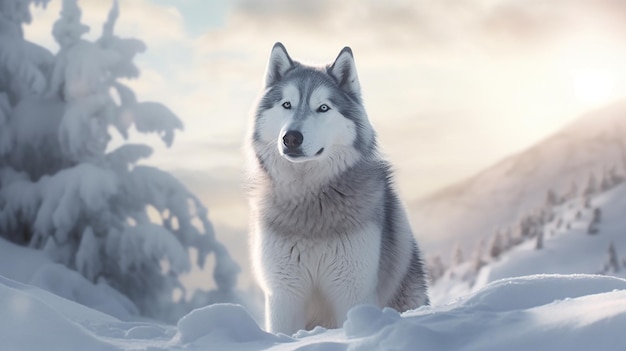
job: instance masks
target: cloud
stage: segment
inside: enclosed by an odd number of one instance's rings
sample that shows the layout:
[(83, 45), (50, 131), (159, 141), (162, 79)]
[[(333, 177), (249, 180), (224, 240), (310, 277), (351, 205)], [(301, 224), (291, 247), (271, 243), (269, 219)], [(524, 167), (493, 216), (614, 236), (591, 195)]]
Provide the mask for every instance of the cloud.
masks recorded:
[(421, 1), (399, 0), (390, 1), (372, 0), (329, 1), (243, 0), (238, 2), (228, 18), (225, 28), (207, 33), (203, 40), (207, 48), (237, 47), (241, 50), (271, 45), (271, 41), (281, 40), (296, 48), (320, 45), (339, 47), (349, 44), (372, 56), (376, 51), (414, 53), (418, 57), (426, 51), (481, 49), (490, 50), (491, 54), (548, 47), (562, 35), (606, 20), (626, 28), (626, 4), (620, 0), (562, 0), (546, 1), (536, 0), (520, 1), (514, 0), (478, 1), (454, 0), (429, 0)]
[[(401, 156), (410, 143), (412, 134), (423, 136), (424, 141), (458, 135), (448, 125), (465, 126), (459, 142), (470, 142), (472, 133), (482, 136), (511, 121), (540, 121), (554, 115), (567, 116), (573, 111), (560, 108), (564, 99), (558, 100), (541, 92), (558, 90), (552, 85), (559, 68), (552, 63), (563, 37), (573, 38), (568, 57), (579, 57), (578, 52), (589, 49), (579, 45), (579, 37), (590, 29), (614, 36), (610, 28), (623, 28), (626, 3), (620, 0), (555, 0), (551, 1), (529, 0), (426, 0), (422, 1), (394, 0), (334, 1), (240, 0), (232, 6), (221, 27), (212, 27), (198, 38), (185, 33), (185, 20), (177, 9), (170, 5), (159, 5), (148, 0), (126, 0), (119, 3), (122, 7), (116, 33), (122, 36), (135, 36), (148, 43), (148, 52), (136, 58), (143, 76), (129, 83), (141, 99), (163, 102), (184, 120), (186, 130), (178, 136), (173, 149), (162, 156), (160, 150), (153, 155), (169, 165), (180, 159), (195, 169), (218, 164), (229, 166), (241, 161), (241, 153), (235, 147), (216, 151), (209, 145), (213, 139), (239, 145), (243, 139), (250, 109), (260, 92), (268, 55), (274, 42), (283, 41), (294, 58), (316, 63), (329, 63), (343, 46), (350, 45), (354, 50), (368, 111), (388, 149)], [(96, 35), (108, 11), (109, 1), (82, 0), (84, 21), (92, 26), (92, 35)], [(50, 28), (58, 13), (60, 1), (52, 1), (47, 12), (39, 15), (33, 25), (44, 22), (35, 32), (40, 37), (49, 36)], [(515, 140), (517, 150), (528, 135), (512, 136), (510, 127), (501, 135), (492, 137), (492, 149), (502, 149), (500, 139)], [(397, 126), (407, 129), (406, 137), (396, 138)], [(422, 118), (431, 121), (429, 128), (419, 127)], [(541, 109), (536, 114), (531, 105), (541, 101)], [(542, 89), (532, 88), (538, 81)]]

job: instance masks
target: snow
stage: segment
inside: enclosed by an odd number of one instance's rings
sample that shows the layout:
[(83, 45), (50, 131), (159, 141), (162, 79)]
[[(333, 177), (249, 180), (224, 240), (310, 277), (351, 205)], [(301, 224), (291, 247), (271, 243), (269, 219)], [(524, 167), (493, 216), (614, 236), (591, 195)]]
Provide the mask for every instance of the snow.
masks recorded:
[(172, 144), (174, 136), (174, 131), (177, 129), (183, 129), (183, 124), (168, 108), (161, 104), (150, 102), (136, 103), (128, 112), (132, 115), (136, 127), (138, 131), (143, 133), (156, 132), (169, 148)]
[[(22, 282), (29, 282), (32, 278), (42, 266), (52, 263), (52, 261), (40, 252), (35, 250), (13, 244), (0, 237), (0, 276), (10, 279)], [(19, 262), (19, 265), (14, 263)]]
[(82, 212), (97, 213), (105, 210), (109, 199), (117, 192), (118, 182), (115, 175), (112, 171), (89, 164), (80, 164), (72, 168), (61, 171), (49, 178), (44, 178), (38, 185), (42, 188), (41, 201), (34, 225), (42, 240), (51, 236), (62, 242), (67, 241), (71, 230), (75, 225)]
[[(512, 248), (489, 262), (476, 273), (472, 266), (472, 262), (464, 262), (448, 270), (430, 289), (431, 299), (436, 305), (481, 289), (488, 283), (506, 278), (539, 274), (609, 274), (626, 278), (626, 267), (623, 260), (626, 256), (626, 236), (623, 231), (626, 226), (623, 214), (626, 210), (626, 182), (607, 191), (595, 195), (589, 199), (589, 205), (585, 206), (586, 201), (584, 196), (574, 198), (553, 208), (553, 220), (542, 225), (540, 230), (543, 234), (543, 247), (536, 250), (536, 239), (530, 239)], [(607, 270), (609, 260), (609, 248), (612, 244), (615, 250), (617, 263), (623, 267), (618, 272)], [(601, 211), (601, 219), (595, 225), (598, 232), (592, 235), (587, 231), (593, 219), (596, 208)]]
[[(615, 277), (592, 275), (532, 275), (495, 281), (464, 297), (400, 314), (393, 310), (364, 305), (352, 308), (342, 329), (328, 330), (318, 327), (311, 331), (300, 331), (292, 336), (268, 334), (242, 306), (231, 304), (215, 304), (193, 310), (171, 325), (140, 319), (132, 303), (103, 282), (93, 283), (62, 265), (53, 263), (39, 251), (17, 246), (0, 238), (0, 349), (13, 350), (278, 350), (430, 350), (480, 351), (501, 350), (522, 351), (539, 349), (623, 351), (626, 346), (622, 333), (626, 320), (626, 280)], [(614, 197), (623, 190), (616, 189)]]
[(57, 295), (124, 320), (135, 318), (139, 313), (134, 304), (126, 297), (109, 286), (103, 279), (94, 284), (76, 272), (60, 264), (55, 263), (41, 251), (19, 246), (0, 238), (0, 278), (28, 284), (40, 288)]
[(102, 262), (99, 260), (93, 260), (90, 258), (99, 256), (97, 239), (91, 227), (87, 227), (83, 232), (80, 244), (75, 256), (75, 264), (77, 271), (81, 273), (86, 278), (93, 281), (97, 276), (98, 273), (102, 271), (101, 266)]
[(0, 38), (0, 64), (15, 74), (21, 83), (20, 86), (14, 88), (22, 93), (42, 93), (46, 87), (46, 79), (44, 75), (36, 65), (45, 59), (51, 57), (50, 53), (39, 47), (29, 46), (18, 40), (9, 36), (2, 35)]
[[(506, 259), (492, 266), (489, 273), (491, 281), (506, 277), (533, 274), (540, 272), (565, 274), (578, 273), (596, 273), (601, 272), (608, 256), (608, 247), (612, 241), (622, 255), (626, 255), (626, 239), (623, 213), (626, 209), (626, 183), (618, 187), (595, 198), (591, 202), (591, 209), (581, 209), (580, 201), (576, 207), (576, 202), (564, 204), (561, 208), (557, 209), (557, 216), (572, 222), (571, 230), (555, 230), (555, 235), (547, 237), (545, 241), (545, 250), (534, 250), (526, 245), (513, 250)], [(593, 208), (600, 208), (602, 212), (602, 219), (598, 225), (599, 233), (595, 235), (588, 235), (587, 228), (592, 216)], [(581, 219), (576, 219), (575, 215), (579, 209), (582, 213)], [(546, 231), (552, 230), (552, 224), (547, 224)]]
[(110, 235), (109, 238), (113, 244), (107, 246), (107, 251), (120, 252), (119, 268), (123, 271), (130, 271), (140, 269), (141, 265), (159, 262), (160, 259), (167, 259), (170, 271), (177, 273), (187, 272), (190, 268), (190, 261), (186, 250), (171, 232), (158, 225), (151, 223), (144, 223), (129, 227), (122, 233), (115, 235)]
[(0, 326), (0, 342), (4, 349), (35, 350), (275, 350), (446, 350), (469, 351), (550, 349), (623, 351), (626, 346), (622, 333), (626, 320), (626, 280), (613, 277), (590, 275), (536, 275), (497, 281), (468, 296), (445, 305), (425, 307), (401, 314), (389, 308), (381, 310), (373, 306), (361, 305), (352, 309), (342, 329), (328, 330), (318, 328), (308, 332), (302, 331), (292, 336), (265, 333), (241, 305), (217, 304), (194, 310), (180, 319), (176, 325), (163, 325), (148, 321), (123, 321), (67, 300), (35, 287), (0, 277)]
[(95, 284), (93, 284), (78, 273), (68, 269), (64, 265), (51, 263), (42, 266), (31, 279), (30, 284), (46, 290), (59, 296), (83, 305), (88, 306), (95, 310), (103, 312), (120, 319), (125, 320), (136, 318), (139, 314), (137, 307), (126, 297), (108, 285), (105, 280), (101, 279)]

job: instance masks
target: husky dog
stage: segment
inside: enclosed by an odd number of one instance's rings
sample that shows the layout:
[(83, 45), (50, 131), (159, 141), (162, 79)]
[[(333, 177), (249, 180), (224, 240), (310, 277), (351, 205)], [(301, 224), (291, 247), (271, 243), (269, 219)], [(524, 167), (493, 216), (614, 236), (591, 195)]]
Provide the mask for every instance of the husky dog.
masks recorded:
[(291, 334), (301, 329), (311, 329), (317, 325), (329, 328), (340, 327), (346, 319), (348, 310), (358, 304), (371, 304), (403, 311), (428, 304), (426, 278), (419, 251), (404, 210), (393, 186), (390, 165), (378, 154), (375, 134), (362, 104), (358, 77), (351, 48), (345, 47), (332, 64), (324, 67), (311, 67), (292, 60), (281, 43), (276, 43), (272, 50), (266, 75), (264, 92), (258, 103), (249, 135), (250, 152), (249, 179), (251, 211), (251, 248), (255, 274), (265, 294), (266, 330)]

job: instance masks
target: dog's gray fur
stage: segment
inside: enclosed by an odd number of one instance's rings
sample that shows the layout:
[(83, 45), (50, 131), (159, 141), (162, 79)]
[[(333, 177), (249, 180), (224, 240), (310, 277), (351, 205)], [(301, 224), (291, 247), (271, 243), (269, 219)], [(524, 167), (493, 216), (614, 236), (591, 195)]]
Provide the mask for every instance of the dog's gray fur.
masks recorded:
[[(374, 301), (354, 299), (351, 303), (374, 303), (381, 307), (391, 307), (401, 312), (428, 304), (426, 277), (418, 248), (403, 208), (394, 187), (390, 165), (378, 154), (375, 134), (363, 109), (356, 71), (347, 62), (353, 62), (350, 48), (344, 48), (333, 65), (320, 68), (307, 66), (291, 60), (283, 45), (278, 42), (274, 47), (268, 70), (265, 91), (259, 102), (254, 118), (250, 141), (252, 148), (250, 171), (253, 249), (256, 254), (257, 273), (268, 298), (266, 309), (282, 308), (272, 304), (269, 295), (291, 296), (281, 292), (302, 289), (289, 284), (304, 284), (293, 274), (315, 271), (306, 281), (312, 280), (311, 289), (317, 289), (314, 275), (320, 269), (302, 268), (301, 255), (314, 253), (313, 262), (326, 259), (326, 255), (339, 257), (356, 238), (361, 232), (377, 228), (378, 243), (363, 244), (377, 248), (378, 256), (368, 259), (378, 261), (375, 282), (376, 297)], [(320, 87), (333, 93), (328, 97), (334, 109), (355, 126), (355, 138), (349, 146), (324, 149), (323, 156), (304, 162), (293, 162), (282, 155), (274, 140), (263, 140), (261, 130), (269, 124), (264, 114), (282, 101), (284, 88), (290, 84), (297, 87), (302, 103), (295, 107), (287, 129), (298, 129), (305, 118), (311, 118), (316, 106), (310, 106), (311, 94)], [(319, 323), (326, 327), (337, 327), (346, 317), (321, 305), (312, 307), (324, 316), (304, 312), (305, 324), (290, 326), (272, 322), (272, 318), (292, 320), (286, 316), (270, 317), (276, 311), (266, 311), (268, 328), (272, 331), (291, 332), (303, 327), (310, 328)], [(346, 289), (360, 290), (356, 277), (344, 276), (339, 271), (335, 276), (345, 280)], [(332, 292), (303, 292), (298, 293), (332, 298)], [(341, 265), (330, 263), (329, 268), (343, 269)], [(318, 303), (312, 297), (307, 299), (307, 304)], [(299, 314), (287, 307), (285, 313)], [(358, 257), (360, 251), (348, 251)], [(283, 136), (276, 134), (276, 141)], [(290, 323), (300, 324), (297, 319)]]

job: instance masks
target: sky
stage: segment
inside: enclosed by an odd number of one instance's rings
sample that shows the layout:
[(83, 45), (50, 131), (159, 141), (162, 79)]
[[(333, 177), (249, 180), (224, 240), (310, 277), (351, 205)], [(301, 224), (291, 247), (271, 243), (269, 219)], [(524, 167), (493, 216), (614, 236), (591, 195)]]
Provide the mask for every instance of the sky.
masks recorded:
[[(226, 0), (120, 0), (120, 15), (115, 32), (120, 36), (141, 38), (149, 49), (136, 58), (142, 77), (128, 82), (141, 100), (165, 103), (184, 121), (185, 131), (177, 136), (173, 148), (167, 149), (151, 138), (156, 151), (150, 162), (174, 173), (206, 202), (219, 234), (233, 245), (246, 246), (241, 236), (222, 233), (244, 233), (247, 226), (245, 195), (241, 188), (244, 160), (242, 148), (250, 113), (260, 93), (269, 52), (276, 40), (284, 43), (293, 59), (316, 64), (330, 63), (344, 46), (350, 46), (354, 53), (366, 107), (384, 154), (393, 162), (401, 198), (407, 203), (472, 175), (550, 135), (585, 112), (626, 96), (626, 2), (619, 0), (473, 0), (350, 0), (344, 1)], [(61, 0), (51, 0), (46, 9), (33, 8), (33, 23), (25, 28), (26, 37), (54, 51), (58, 49), (51, 35), (52, 24), (59, 15)], [(104, 0), (80, 0), (84, 23), (92, 27), (86, 38), (97, 38), (111, 2)]]

